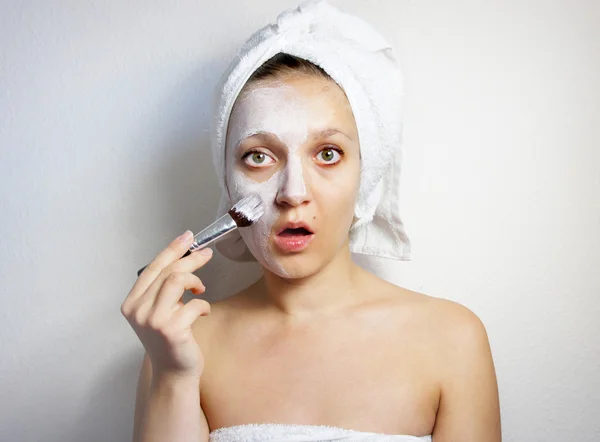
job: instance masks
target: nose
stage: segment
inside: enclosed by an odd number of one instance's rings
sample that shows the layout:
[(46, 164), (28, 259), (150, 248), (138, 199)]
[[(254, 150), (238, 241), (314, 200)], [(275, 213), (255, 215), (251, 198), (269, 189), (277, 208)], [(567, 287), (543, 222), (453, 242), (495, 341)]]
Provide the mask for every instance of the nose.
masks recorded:
[(282, 172), (282, 176), (276, 198), (277, 204), (287, 204), (293, 206), (297, 206), (309, 200), (309, 197), (303, 174), (302, 160), (295, 155), (292, 155), (288, 160), (285, 168)]

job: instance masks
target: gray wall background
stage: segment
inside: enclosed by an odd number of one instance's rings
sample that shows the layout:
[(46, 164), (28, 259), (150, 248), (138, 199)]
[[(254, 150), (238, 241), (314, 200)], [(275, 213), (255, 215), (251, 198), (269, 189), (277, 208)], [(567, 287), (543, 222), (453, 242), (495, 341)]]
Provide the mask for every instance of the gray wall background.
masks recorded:
[[(246, 37), (296, 1), (240, 1), (4, 1), (0, 1), (0, 435), (2, 441), (111, 441), (130, 440), (136, 376), (143, 348), (118, 309), (135, 279), (135, 271), (186, 228), (196, 231), (214, 219), (218, 194), (207, 142), (210, 94), (223, 69)], [(600, 2), (577, 0), (468, 1), (348, 0), (331, 2), (372, 22), (396, 47), (406, 76), (405, 159), (402, 180), (402, 211), (413, 246), (413, 262), (359, 261), (397, 283), (421, 292), (462, 302), (482, 318), (489, 334), (498, 374), (505, 441), (600, 441), (600, 300)], [(204, 280), (209, 301), (227, 296), (256, 278), (256, 265), (234, 265), (219, 256), (198, 273)]]

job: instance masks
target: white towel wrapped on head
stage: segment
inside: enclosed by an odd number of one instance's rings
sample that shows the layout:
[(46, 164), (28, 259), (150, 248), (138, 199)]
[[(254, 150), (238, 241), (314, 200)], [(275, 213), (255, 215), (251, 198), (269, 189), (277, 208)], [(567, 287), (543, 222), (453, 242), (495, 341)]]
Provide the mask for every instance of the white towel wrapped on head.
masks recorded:
[[(285, 11), (278, 16), (276, 22), (263, 27), (249, 38), (225, 73), (216, 91), (215, 118), (211, 133), (213, 160), (222, 190), (222, 194), (217, 215), (225, 214), (234, 202), (229, 201), (225, 187), (225, 146), (228, 122), (236, 98), (252, 73), (266, 61), (280, 52), (305, 59), (321, 67), (344, 91), (352, 108), (358, 131), (361, 156), (361, 181), (355, 209), (355, 221), (350, 233), (350, 248), (352, 252), (402, 260), (410, 260), (410, 243), (399, 214), (399, 183), (402, 158), (402, 124), (401, 115), (403, 87), (401, 73), (394, 58), (392, 46), (370, 25), (357, 17), (344, 13), (322, 0), (305, 2), (294, 9)], [(217, 246), (220, 251), (231, 259), (242, 261), (253, 259), (239, 234), (235, 232), (225, 237)]]

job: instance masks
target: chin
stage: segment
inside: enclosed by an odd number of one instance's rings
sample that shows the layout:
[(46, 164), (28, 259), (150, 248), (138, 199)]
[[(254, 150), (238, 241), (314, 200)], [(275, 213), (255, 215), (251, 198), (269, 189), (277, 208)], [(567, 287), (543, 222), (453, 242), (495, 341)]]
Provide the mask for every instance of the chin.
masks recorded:
[[(295, 265), (293, 266), (283, 266), (283, 271), (276, 272), (277, 275), (283, 278), (288, 279), (300, 279), (304, 278), (309, 277), (317, 273), (319, 269), (309, 268), (306, 266), (301, 266)], [(268, 269), (272, 271), (277, 269)]]
[[(289, 280), (299, 280), (313, 276), (313, 275), (318, 272), (308, 272), (302, 269), (298, 269), (294, 271), (289, 271), (286, 273), (276, 273), (278, 276), (284, 279)], [(269, 270), (273, 273), (275, 273), (270, 268)]]
[(294, 254), (272, 254), (270, 262), (261, 264), (273, 273), (283, 278), (290, 279), (299, 279), (309, 277), (317, 273), (325, 267), (326, 263), (324, 259), (325, 254), (319, 253), (301, 252)]
[(328, 242), (326, 244), (314, 242), (302, 250), (297, 252), (287, 251), (277, 246), (273, 238), (269, 238), (269, 241), (260, 248), (257, 243), (249, 241), (245, 241), (252, 254), (264, 269), (284, 279), (300, 279), (312, 276), (318, 273), (322, 270), (333, 260), (343, 247), (344, 242), (348, 239), (341, 238), (338, 244)]

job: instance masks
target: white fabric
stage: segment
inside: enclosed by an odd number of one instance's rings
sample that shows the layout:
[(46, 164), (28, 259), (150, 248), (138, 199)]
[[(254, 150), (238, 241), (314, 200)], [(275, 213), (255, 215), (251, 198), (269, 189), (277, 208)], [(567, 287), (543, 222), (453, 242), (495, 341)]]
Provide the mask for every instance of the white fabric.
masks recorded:
[(274, 424), (267, 423), (263, 424), (250, 424), (225, 427), (214, 430), (209, 434), (209, 442), (260, 442), (264, 441), (275, 442), (315, 442), (319, 441), (368, 442), (431, 442), (431, 435), (425, 436), (398, 435), (364, 432), (330, 426), (317, 425)]
[[(234, 102), (250, 75), (267, 60), (279, 52), (290, 54), (313, 62), (326, 71), (346, 93), (356, 120), (361, 152), (361, 182), (355, 210), (355, 221), (350, 233), (350, 248), (352, 252), (410, 261), (410, 242), (399, 215), (399, 182), (402, 157), (401, 146), (402, 123), (401, 118), (402, 92), (402, 77), (394, 57), (391, 45), (370, 25), (357, 17), (344, 13), (322, 0), (305, 2), (296, 8), (282, 12), (274, 23), (263, 27), (249, 38), (225, 73), (216, 91), (214, 119), (211, 137), (214, 164), (223, 193), (220, 202), (217, 216), (224, 214), (231, 206), (225, 187), (225, 164), (224, 160), (227, 126)], [(218, 250), (233, 260), (244, 261), (253, 259), (237, 231), (217, 244)]]

